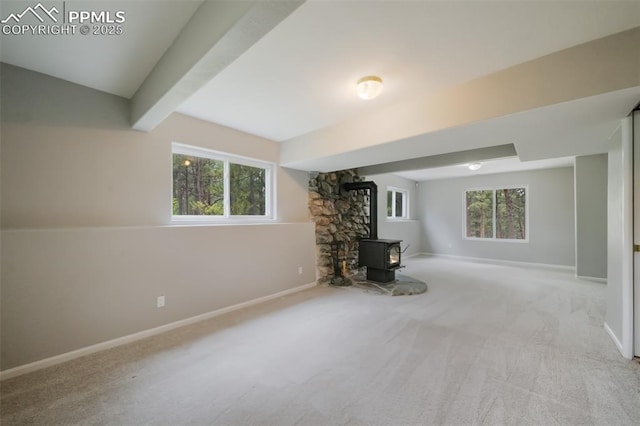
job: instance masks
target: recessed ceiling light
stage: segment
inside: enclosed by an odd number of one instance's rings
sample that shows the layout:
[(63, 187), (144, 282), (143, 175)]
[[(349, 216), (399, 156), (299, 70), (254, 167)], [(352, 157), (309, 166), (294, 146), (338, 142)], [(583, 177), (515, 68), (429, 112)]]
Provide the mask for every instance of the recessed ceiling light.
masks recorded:
[(357, 83), (357, 90), (358, 96), (362, 99), (366, 100), (376, 98), (381, 92), (383, 87), (382, 78), (375, 76), (367, 76), (359, 79)]
[(468, 165), (469, 170), (475, 171), (481, 168), (482, 166), (482, 164), (478, 162), (474, 163), (472, 163)]

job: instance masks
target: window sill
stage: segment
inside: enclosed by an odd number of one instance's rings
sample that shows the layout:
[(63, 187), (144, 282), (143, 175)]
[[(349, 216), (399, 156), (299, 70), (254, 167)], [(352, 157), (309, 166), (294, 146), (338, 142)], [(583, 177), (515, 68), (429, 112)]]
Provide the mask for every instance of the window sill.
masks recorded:
[(263, 224), (277, 223), (275, 218), (267, 217), (253, 217), (247, 216), (228, 218), (230, 217), (223, 217), (217, 218), (196, 216), (190, 217), (179, 217), (173, 216), (170, 225), (175, 226), (201, 226), (224, 225), (240, 225)]
[(486, 242), (512, 243), (519, 243), (517, 244), (525, 243), (529, 243), (529, 239), (508, 239), (486, 238), (481, 238), (463, 237), (463, 240), (467, 241)]

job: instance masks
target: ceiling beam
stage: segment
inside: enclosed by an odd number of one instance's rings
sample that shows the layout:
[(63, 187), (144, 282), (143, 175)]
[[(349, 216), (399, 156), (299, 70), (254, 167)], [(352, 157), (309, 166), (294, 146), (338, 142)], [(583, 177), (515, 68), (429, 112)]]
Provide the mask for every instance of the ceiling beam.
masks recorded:
[[(283, 142), (281, 146), (281, 165), (295, 169), (324, 171), (331, 167), (343, 169), (403, 160), (417, 156), (430, 156), (450, 152), (450, 144), (421, 142), (425, 135), (445, 135), (449, 129), (465, 129), (476, 123), (559, 104), (640, 86), (640, 26), (632, 29), (570, 48), (514, 66), (416, 100), (394, 104), (357, 117)], [(470, 149), (496, 145), (496, 140), (480, 141), (472, 137), (456, 141), (457, 148)], [(401, 149), (408, 141), (415, 141), (416, 150)]]
[(222, 1), (204, 1), (170, 47), (165, 53), (137, 91), (131, 101), (131, 120), (134, 130), (150, 131), (161, 122), (187, 99), (234, 61), (300, 6), (305, 0), (292, 1)]
[(506, 144), (497, 146), (454, 152), (425, 157), (392, 162), (363, 167), (358, 169), (360, 175), (372, 175), (434, 168), (475, 162), (493, 159), (512, 157), (517, 157), (517, 152), (513, 144)]

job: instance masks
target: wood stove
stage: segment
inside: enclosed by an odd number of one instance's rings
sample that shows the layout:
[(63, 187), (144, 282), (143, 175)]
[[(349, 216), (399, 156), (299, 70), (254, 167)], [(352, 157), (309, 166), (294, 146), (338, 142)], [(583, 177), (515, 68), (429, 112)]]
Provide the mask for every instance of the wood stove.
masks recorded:
[(378, 239), (377, 224), (377, 185), (372, 181), (358, 182), (346, 183), (342, 186), (347, 190), (368, 190), (370, 199), (369, 214), (369, 238), (360, 239), (359, 244), (359, 266), (367, 266), (367, 280), (383, 283), (387, 283), (395, 280), (395, 270), (401, 268), (401, 251), (400, 246), (401, 240), (396, 240)]
[(401, 268), (401, 248), (400, 246), (401, 240), (375, 239), (361, 239), (359, 243), (359, 266), (367, 266), (367, 280), (385, 283), (390, 282), (395, 280), (395, 270)]

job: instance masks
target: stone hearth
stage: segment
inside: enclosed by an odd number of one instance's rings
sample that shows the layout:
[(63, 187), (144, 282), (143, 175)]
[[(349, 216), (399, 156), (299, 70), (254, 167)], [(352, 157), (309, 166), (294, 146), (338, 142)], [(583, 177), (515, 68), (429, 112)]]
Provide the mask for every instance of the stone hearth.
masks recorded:
[(401, 274), (397, 274), (396, 279), (391, 282), (385, 284), (368, 281), (364, 273), (363, 272), (359, 272), (352, 277), (353, 287), (363, 290), (366, 292), (375, 294), (395, 296), (410, 295), (416, 295), (424, 293), (427, 291), (427, 284), (410, 276), (406, 276)]
[(329, 284), (338, 271), (334, 271), (334, 261), (332, 257), (332, 252), (338, 243), (338, 259), (346, 261), (346, 270), (348, 276), (358, 271), (358, 238), (366, 238), (369, 234), (368, 220), (369, 216), (369, 198), (366, 191), (347, 191), (342, 188), (343, 184), (349, 182), (360, 182), (364, 180), (357, 174), (356, 170), (346, 170), (334, 172), (315, 174), (311, 176), (309, 184), (309, 212), (316, 225), (316, 257), (317, 279), (319, 284)]

